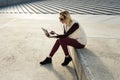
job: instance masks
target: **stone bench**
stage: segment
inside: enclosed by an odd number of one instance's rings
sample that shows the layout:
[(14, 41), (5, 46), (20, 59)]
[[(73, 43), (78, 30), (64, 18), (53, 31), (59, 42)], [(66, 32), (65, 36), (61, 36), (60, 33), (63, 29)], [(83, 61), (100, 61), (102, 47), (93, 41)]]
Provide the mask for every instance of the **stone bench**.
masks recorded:
[(78, 76), (78, 80), (93, 80), (92, 77), (91, 72), (88, 66), (87, 67), (87, 62), (85, 60), (84, 56), (81, 54), (85, 54), (84, 53), (87, 49), (86, 48), (82, 49), (76, 49), (72, 47), (69, 47), (69, 50), (71, 55), (73, 59), (73, 63), (76, 70), (77, 76)]
[[(74, 49), (73, 47), (69, 47), (69, 50), (71, 55), (73, 59), (73, 63), (76, 70), (77, 75), (79, 79), (77, 80), (120, 80), (120, 77), (118, 77), (120, 74), (120, 69), (119, 71), (120, 65), (120, 58), (119, 47), (120, 45), (116, 43), (118, 43), (120, 40), (118, 39), (102, 38), (88, 38), (88, 42), (86, 47), (83, 49)], [(113, 44), (117, 44), (116, 46), (113, 46)]]

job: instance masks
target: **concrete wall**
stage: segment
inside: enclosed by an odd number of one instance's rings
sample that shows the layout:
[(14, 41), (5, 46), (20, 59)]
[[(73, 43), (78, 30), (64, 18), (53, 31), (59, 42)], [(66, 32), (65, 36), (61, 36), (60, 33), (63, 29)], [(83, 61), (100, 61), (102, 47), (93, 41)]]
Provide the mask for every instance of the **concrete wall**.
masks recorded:
[(41, 1), (39, 0), (0, 0), (0, 7), (7, 6), (15, 4), (28, 2), (37, 1)]
[(94, 80), (92, 75), (91, 74), (89, 68), (88, 70), (88, 66), (82, 54), (85, 54), (83, 52), (87, 49), (83, 48), (85, 49), (76, 49), (72, 47), (69, 47), (70, 54), (73, 60), (73, 64), (75, 68), (77, 74), (78, 80)]
[(78, 80), (88, 80), (92, 80), (88, 78), (90, 77), (86, 76), (86, 72), (82, 63), (82, 61), (79, 54), (73, 47), (69, 47), (69, 49), (71, 56), (73, 60), (73, 64), (75, 68), (77, 74)]

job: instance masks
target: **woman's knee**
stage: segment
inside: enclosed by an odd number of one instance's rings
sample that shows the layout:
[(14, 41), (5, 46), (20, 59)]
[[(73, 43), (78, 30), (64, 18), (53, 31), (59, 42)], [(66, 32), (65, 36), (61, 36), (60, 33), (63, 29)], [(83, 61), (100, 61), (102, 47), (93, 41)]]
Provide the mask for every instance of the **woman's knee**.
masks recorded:
[(66, 44), (68, 40), (65, 38), (61, 38), (57, 40), (60, 42), (58, 43), (62, 44)]
[(59, 38), (58, 40), (61, 42), (63, 42), (67, 40), (67, 38)]

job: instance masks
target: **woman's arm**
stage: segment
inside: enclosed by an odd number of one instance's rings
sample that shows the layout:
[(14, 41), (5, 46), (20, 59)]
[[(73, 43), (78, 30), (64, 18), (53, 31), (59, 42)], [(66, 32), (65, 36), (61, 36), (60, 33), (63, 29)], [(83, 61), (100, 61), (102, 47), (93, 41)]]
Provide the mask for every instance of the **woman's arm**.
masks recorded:
[(65, 38), (69, 36), (71, 34), (76, 30), (79, 28), (79, 24), (78, 23), (74, 23), (73, 25), (65, 34), (61, 35), (54, 36), (54, 37), (59, 38)]

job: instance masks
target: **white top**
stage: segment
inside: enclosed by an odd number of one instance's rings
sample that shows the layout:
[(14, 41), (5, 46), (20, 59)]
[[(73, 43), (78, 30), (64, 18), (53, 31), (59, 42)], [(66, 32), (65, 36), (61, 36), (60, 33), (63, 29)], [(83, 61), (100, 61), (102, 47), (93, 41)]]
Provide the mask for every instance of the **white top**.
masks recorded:
[(69, 26), (64, 28), (66, 28), (66, 32), (67, 31), (74, 25), (72, 24), (78, 23), (79, 25), (79, 27), (76, 31), (75, 29), (75, 33), (74, 31), (73, 33), (69, 35), (69, 37), (75, 39), (80, 43), (84, 45), (88, 44), (87, 43), (87, 37), (85, 32), (78, 22), (74, 20), (73, 19), (71, 26), (69, 28)]

